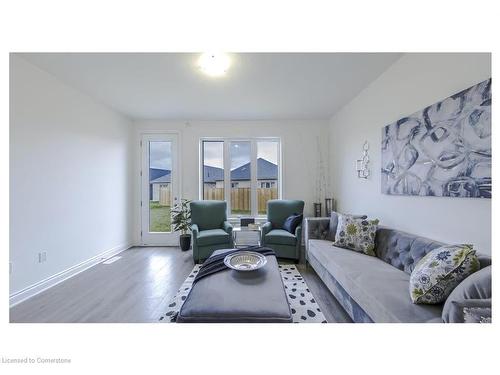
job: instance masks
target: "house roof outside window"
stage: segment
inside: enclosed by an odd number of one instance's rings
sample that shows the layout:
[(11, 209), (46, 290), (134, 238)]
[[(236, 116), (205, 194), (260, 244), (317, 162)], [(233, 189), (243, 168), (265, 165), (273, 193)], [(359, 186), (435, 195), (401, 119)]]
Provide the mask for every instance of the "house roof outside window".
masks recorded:
[[(262, 158), (256, 160), (258, 165), (257, 172), (258, 173), (257, 180), (278, 180), (278, 167), (277, 165)], [(204, 165), (204, 182), (207, 183), (220, 181), (224, 181), (224, 170), (221, 168)], [(150, 168), (150, 174), (151, 178), (150, 183), (171, 183), (171, 170), (163, 170)], [(250, 163), (247, 163), (231, 171), (231, 181), (241, 181), (250, 180), (250, 175), (251, 171), (250, 167)]]

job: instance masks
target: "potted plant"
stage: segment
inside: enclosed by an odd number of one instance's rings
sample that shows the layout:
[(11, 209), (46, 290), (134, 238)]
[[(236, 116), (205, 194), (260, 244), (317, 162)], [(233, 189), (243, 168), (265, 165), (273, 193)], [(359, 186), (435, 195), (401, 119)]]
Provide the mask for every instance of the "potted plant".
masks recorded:
[(187, 232), (191, 231), (191, 214), (189, 206), (190, 201), (182, 198), (181, 203), (176, 204), (172, 210), (172, 223), (174, 231), (181, 231), (180, 240), (180, 246), (183, 251), (189, 250), (191, 243), (191, 234)]

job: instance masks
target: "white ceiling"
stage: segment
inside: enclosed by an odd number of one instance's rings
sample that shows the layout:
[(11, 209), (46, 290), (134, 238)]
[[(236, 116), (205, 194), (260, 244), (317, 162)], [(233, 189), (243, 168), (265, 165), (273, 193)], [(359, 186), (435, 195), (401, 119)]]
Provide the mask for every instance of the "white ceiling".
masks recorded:
[(225, 77), (213, 78), (203, 75), (195, 65), (200, 54), (188, 53), (28, 53), (21, 56), (70, 85), (86, 93), (119, 112), (136, 119), (226, 120), (289, 119), (327, 119), (348, 102), (399, 58), (401, 54), (391, 53), (243, 53), (231, 54), (232, 64)]

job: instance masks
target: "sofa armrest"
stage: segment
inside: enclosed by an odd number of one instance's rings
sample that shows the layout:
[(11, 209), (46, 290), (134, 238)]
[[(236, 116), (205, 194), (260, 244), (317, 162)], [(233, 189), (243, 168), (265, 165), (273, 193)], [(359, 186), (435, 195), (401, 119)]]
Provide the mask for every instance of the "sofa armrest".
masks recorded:
[(463, 280), (451, 293), (447, 298), (444, 304), (442, 312), (442, 318), (443, 322), (448, 322), (452, 323), (463, 322), (463, 307), (491, 307), (492, 287), (491, 270), (491, 266), (488, 266), (474, 273)]
[(193, 258), (195, 263), (199, 262), (200, 260), (198, 256), (198, 249), (197, 240), (199, 232), (199, 228), (197, 224), (192, 224), (191, 227), (192, 236), (192, 240)]
[(302, 233), (302, 225), (298, 225), (295, 230), (295, 235), (297, 239), (298, 244), (299, 243), (301, 243)]
[(231, 235), (232, 234), (233, 226), (228, 222), (230, 221), (224, 221), (223, 224), (223, 230), (227, 233)]
[(469, 308), (476, 309), (491, 309), (492, 306), (491, 299), (467, 299), (465, 300), (453, 301), (448, 305), (446, 313), (443, 317), (443, 322), (448, 323), (466, 323), (465, 314), (465, 309)]
[(265, 243), (265, 235), (271, 231), (272, 229), (272, 224), (271, 222), (267, 222), (263, 224), (261, 228), (261, 244), (264, 245)]
[(310, 217), (304, 219), (304, 234), (305, 254), (306, 261), (307, 259), (309, 247), (309, 243), (308, 243), (310, 239), (327, 239), (328, 235), (330, 222), (330, 218), (326, 217)]
[(223, 228), (222, 228), (225, 232), (229, 234), (230, 242), (230, 247), (232, 248), (234, 245), (233, 239), (233, 235), (232, 230), (233, 232), (233, 227), (227, 220), (223, 222)]
[(309, 217), (304, 219), (304, 223), (305, 239), (325, 239), (328, 233), (329, 229), (330, 222), (330, 218), (326, 217)]
[(306, 241), (310, 239), (325, 239), (328, 233), (330, 221), (330, 218), (324, 217), (310, 217), (304, 219), (304, 224), (305, 228), (304, 232)]
[(261, 228), (262, 234), (264, 235), (270, 232), (272, 228), (272, 224), (271, 222), (267, 222), (263, 224)]
[(199, 229), (197, 224), (192, 224), (191, 228), (193, 240), (194, 242), (197, 238), (199, 233)]
[(300, 225), (296, 227), (295, 233), (296, 239), (296, 253), (297, 259), (300, 259), (301, 257), (302, 237), (302, 233), (303, 229), (302, 228), (302, 224), (300, 224)]

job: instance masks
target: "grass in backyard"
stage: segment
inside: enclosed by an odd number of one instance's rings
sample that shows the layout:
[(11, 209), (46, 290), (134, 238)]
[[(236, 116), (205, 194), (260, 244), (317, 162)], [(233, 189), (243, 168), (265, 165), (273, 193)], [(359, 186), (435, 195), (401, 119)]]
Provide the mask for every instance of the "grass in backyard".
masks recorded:
[(171, 232), (171, 210), (170, 206), (166, 206), (160, 205), (158, 201), (150, 201), (150, 232)]

